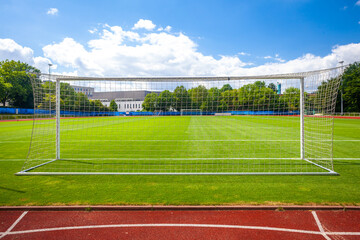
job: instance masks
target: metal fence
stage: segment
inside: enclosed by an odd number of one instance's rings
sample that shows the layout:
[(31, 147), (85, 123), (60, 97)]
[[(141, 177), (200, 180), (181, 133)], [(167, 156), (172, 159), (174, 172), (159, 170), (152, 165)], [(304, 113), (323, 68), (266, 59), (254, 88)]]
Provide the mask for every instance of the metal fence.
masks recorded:
[(341, 114), (341, 113), (338, 112), (333, 115), (335, 116), (347, 116), (356, 117), (360, 117), (360, 112), (345, 112)]
[(33, 115), (32, 114), (24, 115), (16, 115), (4, 114), (0, 114), (0, 121), (9, 120), (20, 120), (29, 119), (33, 119)]

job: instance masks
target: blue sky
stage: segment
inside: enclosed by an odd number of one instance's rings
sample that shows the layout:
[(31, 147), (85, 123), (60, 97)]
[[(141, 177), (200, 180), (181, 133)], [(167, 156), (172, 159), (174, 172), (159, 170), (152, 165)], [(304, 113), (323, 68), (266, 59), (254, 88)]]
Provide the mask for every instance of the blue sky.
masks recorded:
[[(190, 0), (146, 1), (138, 0), (124, 1), (96, 0), (80, 1), (1, 0), (0, 5), (0, 60), (7, 58), (26, 61), (45, 71), (47, 62), (52, 62), (56, 71), (60, 73), (70, 73), (78, 75), (220, 75), (255, 74), (263, 72), (278, 72), (303, 71), (335, 66), (340, 59), (348, 63), (360, 60), (360, 0), (302, 0), (202, 1)], [(137, 28), (133, 26), (141, 20), (144, 25)], [(125, 67), (115, 71), (117, 64)], [(95, 45), (88, 43), (101, 39)], [(138, 37), (128, 37), (132, 34), (138, 34)], [(113, 46), (112, 50), (107, 49), (109, 45)], [(69, 51), (74, 55), (68, 56)]]

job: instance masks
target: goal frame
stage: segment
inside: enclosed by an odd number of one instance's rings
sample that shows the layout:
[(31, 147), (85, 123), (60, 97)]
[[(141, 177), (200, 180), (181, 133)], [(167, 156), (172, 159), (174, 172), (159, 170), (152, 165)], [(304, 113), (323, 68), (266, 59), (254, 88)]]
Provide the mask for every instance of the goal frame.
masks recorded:
[[(320, 165), (310, 160), (305, 158), (305, 136), (304, 125), (305, 103), (304, 86), (305, 78), (311, 75), (312, 72), (307, 72), (305, 73), (285, 74), (258, 76), (224, 77), (149, 77), (127, 78), (107, 78), (85, 77), (67, 77), (54, 75), (56, 83), (56, 106), (55, 110), (56, 134), (56, 158), (43, 163), (15, 173), (15, 175), (340, 175), (333, 170)], [(194, 172), (37, 172), (32, 170), (61, 159), (60, 142), (61, 137), (60, 132), (60, 85), (61, 81), (134, 81), (149, 82), (156, 81), (179, 82), (202, 81), (218, 81), (241, 80), (266, 80), (269, 79), (285, 79), (298, 80), (300, 84), (300, 104), (299, 108), (300, 112), (299, 122), (300, 128), (300, 156), (296, 159), (305, 161), (318, 167), (326, 171), (323, 172), (244, 172)], [(333, 144), (333, 139), (331, 139), (331, 144)], [(202, 112), (199, 108), (193, 110), (199, 110)], [(183, 115), (181, 109), (181, 117)]]
[[(203, 111), (200, 109), (181, 109), (180, 113), (182, 113), (179, 115), (184, 116), (201, 116), (203, 115)], [(197, 112), (200, 114), (184, 114), (186, 115), (182, 114), (185, 112)]]

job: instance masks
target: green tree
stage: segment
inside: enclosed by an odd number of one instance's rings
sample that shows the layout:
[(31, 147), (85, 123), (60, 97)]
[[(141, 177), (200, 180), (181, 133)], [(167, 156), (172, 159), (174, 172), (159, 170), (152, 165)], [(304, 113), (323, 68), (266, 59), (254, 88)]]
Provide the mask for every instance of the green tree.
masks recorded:
[(158, 109), (162, 111), (169, 111), (171, 107), (173, 104), (173, 94), (168, 90), (164, 90), (163, 93), (162, 91), (158, 97)]
[(286, 110), (293, 111), (299, 110), (300, 100), (300, 89), (294, 87), (290, 87), (286, 89), (283, 94), (280, 98), (281, 103), (283, 104), (282, 106), (282, 110)]
[[(342, 76), (342, 82), (337, 93), (336, 105), (335, 112), (341, 112), (341, 89), (343, 94), (343, 100), (344, 112), (360, 112), (360, 63), (353, 63), (346, 68)], [(311, 98), (313, 101), (314, 107), (316, 111), (321, 111), (327, 107), (326, 104), (327, 104), (326, 99), (330, 96), (329, 93), (334, 94), (334, 88), (338, 83), (338, 78), (334, 78), (323, 82), (322, 83), (314, 94), (312, 94)]]
[(111, 99), (110, 106), (111, 107), (109, 107), (111, 111), (116, 112), (118, 109), (118, 107), (114, 99), (112, 101)]
[(270, 83), (268, 86), (268, 88), (272, 89), (275, 93), (277, 91), (276, 86), (274, 83)]
[(221, 96), (220, 105), (220, 109), (223, 111), (231, 111), (236, 110), (236, 108), (238, 100), (237, 96), (238, 90), (236, 89), (231, 89), (233, 90), (229, 90), (222, 92)]
[(202, 110), (205, 111), (211, 111), (216, 112), (221, 111), (220, 107), (221, 95), (221, 90), (215, 87), (210, 89), (209, 89), (206, 101), (204, 101), (201, 107)]
[(342, 87), (343, 92), (344, 112), (360, 112), (360, 63), (354, 63), (349, 66), (345, 71), (342, 78), (343, 78), (343, 82)]
[[(77, 93), (71, 85), (67, 83), (60, 83), (60, 111), (75, 111), (98, 112), (106, 112), (111, 110), (102, 104), (100, 100), (89, 100), (85, 94), (81, 93)], [(40, 85), (38, 91), (38, 98), (43, 100), (36, 106), (40, 109), (49, 109), (49, 104), (51, 103), (51, 109), (55, 109), (56, 105), (56, 98), (55, 91), (56, 83), (47, 81)], [(51, 101), (49, 99), (49, 88), (51, 92)]]
[(173, 105), (172, 107), (177, 111), (181, 111), (181, 109), (190, 109), (191, 107), (191, 100), (188, 92), (184, 86), (177, 86), (174, 91), (173, 94)]
[(5, 105), (7, 98), (8, 95), (12, 86), (12, 84), (10, 83), (5, 82), (4, 78), (1, 75), (0, 77), (0, 101), (5, 107)]
[(221, 92), (230, 91), (228, 90), (233, 90), (233, 89), (230, 84), (225, 84), (225, 86), (224, 84), (220, 90)]
[(197, 87), (193, 88), (189, 90), (189, 93), (191, 101), (191, 109), (200, 109), (205, 106), (204, 105), (203, 103), (206, 102), (208, 92), (205, 86), (200, 85)]
[(105, 112), (110, 111), (110, 109), (102, 104), (100, 100), (91, 100), (89, 101), (90, 107), (90, 112), (98, 112), (96, 111)]
[(158, 102), (158, 97), (157, 93), (153, 93), (155, 92), (147, 94), (142, 105), (144, 111), (149, 111), (153, 112), (157, 110)]
[[(42, 99), (41, 101), (36, 104), (38, 104), (37, 107), (41, 109), (50, 109), (49, 107), (51, 104), (51, 108), (53, 111), (56, 107), (56, 98), (55, 91), (56, 85), (54, 82), (46, 81), (45, 83), (39, 84), (35, 87), (37, 96), (37, 99)], [(61, 92), (64, 93), (64, 91)], [(62, 96), (60, 97), (65, 97), (63, 96)]]
[(226, 111), (258, 111), (273, 110), (277, 110), (279, 96), (270, 88), (265, 86), (265, 82), (261, 81), (257, 81), (257, 82), (250, 84), (245, 85), (238, 89), (229, 90), (222, 92), (221, 97), (219, 109)]
[[(10, 60), (0, 61), (0, 78), (2, 79), (0, 85), (0, 101), (4, 104), (9, 101), (10, 106), (24, 108), (33, 108), (33, 92), (30, 77), (33, 77), (36, 82), (36, 73), (40, 73), (39, 70), (25, 63), (18, 61)], [(26, 72), (32, 72), (31, 76)]]

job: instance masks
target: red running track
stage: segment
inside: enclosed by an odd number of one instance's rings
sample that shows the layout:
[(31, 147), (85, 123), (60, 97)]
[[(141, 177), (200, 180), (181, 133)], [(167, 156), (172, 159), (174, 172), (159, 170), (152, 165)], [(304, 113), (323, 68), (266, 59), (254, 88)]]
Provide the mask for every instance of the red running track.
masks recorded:
[(318, 211), (293, 210), (289, 211), (254, 210), (190, 211), (178, 210), (180, 211), (95, 211), (91, 212), (79, 211), (0, 211), (0, 239), (106, 239), (202, 239), (268, 239), (272, 240), (293, 239), (321, 240), (326, 239), (360, 239), (360, 211), (328, 211), (324, 210)]

